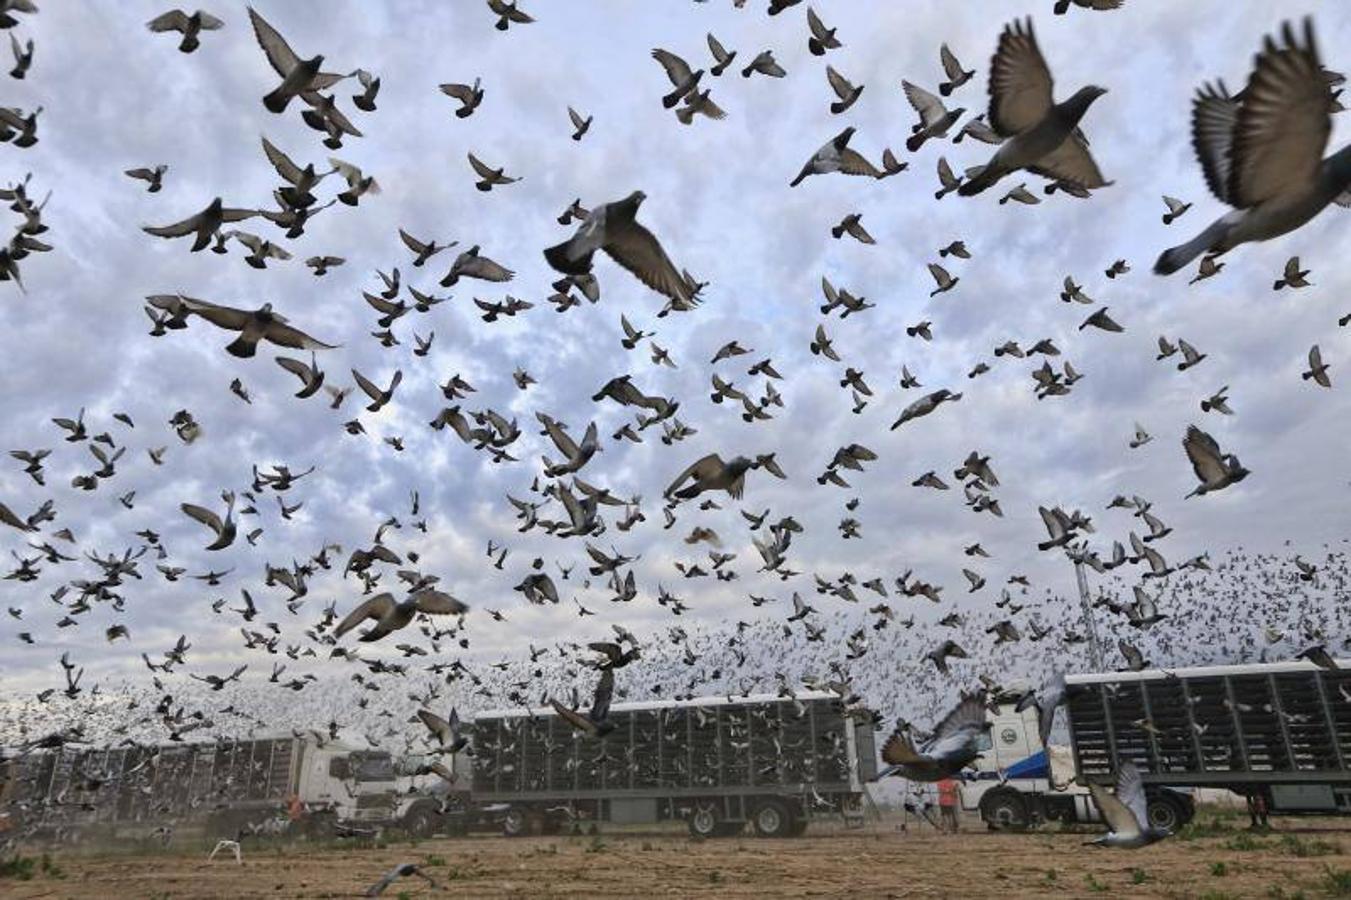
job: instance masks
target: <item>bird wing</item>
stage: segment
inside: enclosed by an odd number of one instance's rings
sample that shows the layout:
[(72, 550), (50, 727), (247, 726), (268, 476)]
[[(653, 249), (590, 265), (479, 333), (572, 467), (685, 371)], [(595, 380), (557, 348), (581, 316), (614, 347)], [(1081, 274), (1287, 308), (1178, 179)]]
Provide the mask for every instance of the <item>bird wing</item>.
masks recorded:
[(576, 458), (580, 453), (579, 447), (558, 422), (550, 417), (539, 418), (547, 434), (560, 452), (570, 459)]
[(668, 495), (672, 494), (682, 483), (691, 478), (701, 481), (713, 476), (725, 466), (719, 454), (712, 453), (692, 463), (675, 478), (665, 492)]
[(606, 669), (602, 674), (595, 689), (592, 705), (589, 716), (592, 722), (600, 722), (606, 719), (608, 715), (613, 695), (615, 678), (613, 669)]
[(636, 221), (630, 221), (618, 226), (606, 229), (606, 241), (601, 247), (613, 260), (629, 271), (650, 288), (676, 301), (688, 304), (692, 299), (690, 285), (675, 266), (653, 234)]
[(986, 720), (986, 714), (983, 699), (978, 693), (962, 699), (957, 706), (946, 715), (934, 729), (933, 736), (926, 748), (926, 753), (945, 739), (960, 735), (967, 730), (982, 728)]
[(445, 743), (445, 739), (450, 735), (450, 726), (448, 722), (429, 710), (422, 709), (417, 711), (418, 718), (441, 743)]
[(410, 250), (416, 254), (421, 254), (427, 251), (429, 245), (421, 242), (409, 234), (404, 229), (398, 228), (399, 234), (403, 242)]
[(809, 7), (807, 13), (807, 20), (809, 28), (815, 38), (823, 42), (829, 38), (828, 31), (813, 9)]
[(1029, 19), (1026, 23), (1015, 22), (1005, 27), (992, 60), (988, 87), (991, 99), (988, 116), (989, 122), (996, 132), (1005, 137), (1024, 131), (1041, 121), (1053, 105), (1052, 76), (1039, 48)]
[(728, 53), (722, 44), (721, 44), (711, 32), (706, 35), (708, 48), (718, 64), (722, 64), (728, 60)]
[(840, 171), (849, 175), (870, 176), (876, 178), (881, 176), (881, 172), (877, 169), (861, 154), (850, 148), (845, 148), (839, 153)]
[(185, 309), (200, 316), (215, 325), (230, 330), (242, 331), (247, 325), (251, 319), (250, 314), (245, 311), (180, 295), (176, 298)]
[(180, 505), (181, 511), (198, 522), (205, 525), (219, 534), (223, 529), (223, 523), (217, 514), (211, 510), (192, 504), (184, 503)]
[(439, 89), (444, 93), (466, 104), (472, 102), (474, 95), (474, 90), (470, 85), (454, 83), (444, 83), (439, 85)]
[(471, 152), (467, 154), (470, 165), (479, 176), (485, 179), (491, 179), (496, 177), (500, 174), (495, 170), (490, 168), (480, 160)]
[(184, 32), (188, 26), (188, 15), (181, 10), (173, 9), (154, 18), (147, 23), (147, 28), (153, 32), (177, 31)]
[(391, 612), (396, 604), (392, 595), (386, 592), (369, 598), (354, 609), (339, 623), (334, 633), (334, 637), (340, 637), (367, 619), (372, 618), (379, 620), (383, 618)]
[(182, 237), (196, 232), (202, 220), (201, 214), (199, 213), (178, 222), (163, 226), (143, 226), (143, 231), (152, 235), (167, 238)]
[(1306, 21), (1303, 46), (1298, 43), (1288, 22), (1282, 27), (1283, 46), (1278, 46), (1268, 37), (1257, 60), (1235, 122), (1228, 190), (1234, 206), (1244, 209), (1292, 190), (1314, 184), (1331, 129), (1330, 114), (1332, 97), (1319, 60), (1310, 23)]
[(833, 90), (841, 100), (845, 99), (854, 91), (854, 86), (831, 66), (827, 64), (826, 71), (827, 78), (830, 85)]
[(918, 86), (908, 81), (903, 80), (902, 84), (904, 92), (908, 101), (919, 115), (925, 126), (930, 126), (942, 120), (946, 116), (947, 111), (943, 103), (937, 96)]
[(329, 345), (314, 338), (292, 326), (274, 321), (269, 323), (264, 333), (264, 338), (269, 341), (280, 346), (296, 349), (332, 349), (337, 345)]
[(37, 530), (35, 527), (31, 526), (12, 511), (4, 503), (0, 503), (0, 523), (1, 523), (22, 531), (33, 531)]
[(468, 608), (466, 604), (454, 597), (444, 592), (432, 589), (426, 589), (412, 594), (411, 597), (415, 602), (419, 611), (430, 614), (445, 615), (463, 614)]
[(940, 60), (946, 76), (952, 81), (961, 77), (965, 74), (959, 61), (951, 51), (945, 42), (940, 47)]
[(1029, 171), (1059, 181), (1066, 182), (1088, 189), (1102, 187), (1108, 183), (1103, 177), (1088, 148), (1087, 142), (1076, 129), (1057, 149), (1039, 159), (1035, 166), (1028, 167)]
[(692, 76), (692, 72), (687, 62), (675, 54), (663, 49), (657, 48), (652, 51), (651, 55), (665, 69), (667, 76), (673, 85), (679, 87)]
[(592, 728), (591, 723), (581, 714), (564, 706), (554, 699), (551, 702), (557, 714), (570, 724), (575, 729), (589, 732)]
[(908, 735), (898, 731), (893, 733), (884, 744), (881, 753), (882, 760), (890, 765), (898, 765), (918, 763), (924, 761), (916, 751)]
[(368, 396), (373, 401), (379, 400), (384, 392), (376, 385), (356, 370), (352, 368), (352, 374), (358, 385)]
[(261, 141), (266, 156), (279, 175), (288, 182), (295, 184), (302, 180), (304, 176), (299, 166), (265, 137)]
[(1208, 484), (1220, 480), (1225, 474), (1225, 468), (1222, 461), (1222, 453), (1217, 443), (1212, 436), (1193, 425), (1188, 427), (1183, 445), (1197, 478)]
[(282, 36), (251, 7), (248, 10), (251, 23), (257, 40), (275, 71), (284, 77), (301, 62)]
[(468, 259), (460, 268), (461, 274), (467, 275), (489, 281), (502, 282), (511, 280), (514, 275), (513, 271), (484, 256), (476, 255)]
[(1100, 785), (1090, 783), (1089, 791), (1101, 814), (1112, 832), (1119, 835), (1129, 836), (1139, 833), (1139, 826), (1130, 809), (1120, 800)]

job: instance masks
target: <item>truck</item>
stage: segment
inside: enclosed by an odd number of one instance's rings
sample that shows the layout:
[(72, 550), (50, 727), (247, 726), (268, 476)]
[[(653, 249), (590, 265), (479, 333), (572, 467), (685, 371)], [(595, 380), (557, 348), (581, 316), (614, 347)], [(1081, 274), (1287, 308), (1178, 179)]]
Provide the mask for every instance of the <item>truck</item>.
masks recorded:
[(1094, 822), (1100, 819), (1085, 786), (1091, 782), (1111, 784), (1120, 761), (1131, 759), (1140, 770), (1146, 787), (1148, 817), (1153, 826), (1175, 830), (1193, 818), (1192, 788), (1225, 789), (1253, 801), (1260, 801), (1271, 814), (1344, 814), (1351, 810), (1351, 670), (1324, 668), (1302, 661), (1068, 675), (1065, 703), (1059, 714), (1067, 724), (1071, 745), (1066, 755), (1041, 745), (1035, 708), (1017, 712), (1013, 694), (995, 698), (998, 712), (991, 712), (990, 746), (977, 761), (975, 776), (962, 785), (963, 808), (977, 810), (991, 828), (1019, 829), (1047, 821)]
[(261, 830), (297, 832), (318, 836), (342, 829), (360, 831), (395, 825), (415, 834), (428, 834), (440, 827), (445, 800), (427, 787), (431, 783), (413, 774), (418, 769), (382, 750), (365, 750), (310, 735), (286, 736), (153, 746), (135, 745), (101, 749), (66, 747), (59, 750), (19, 753), (0, 761), (0, 808), (15, 826), (30, 834), (69, 841), (96, 834), (114, 837), (139, 835), (165, 827), (197, 826), (216, 836)]
[(877, 776), (873, 714), (831, 692), (814, 691), (788, 695), (767, 694), (614, 704), (608, 715), (614, 729), (599, 737), (575, 730), (551, 708), (491, 710), (477, 714), (471, 722), (473, 802), (500, 808), (503, 832), (509, 836), (548, 832), (566, 825), (594, 828), (594, 823), (643, 824), (684, 819), (695, 837), (711, 838), (736, 834), (750, 821), (758, 835), (769, 837), (801, 836), (811, 819), (828, 816), (861, 825), (867, 784)]

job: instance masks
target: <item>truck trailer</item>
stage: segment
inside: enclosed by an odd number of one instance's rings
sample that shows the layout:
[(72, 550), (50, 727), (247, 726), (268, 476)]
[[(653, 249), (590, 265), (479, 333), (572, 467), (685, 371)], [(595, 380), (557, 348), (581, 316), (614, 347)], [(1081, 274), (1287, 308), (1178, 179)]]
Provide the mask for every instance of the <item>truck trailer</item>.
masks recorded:
[(393, 824), (424, 835), (438, 827), (441, 801), (419, 789), (419, 783), (387, 751), (355, 749), (341, 743), (287, 735), (283, 737), (95, 749), (67, 747), (60, 750), (22, 753), (0, 762), (0, 811), (7, 814), (12, 828), (18, 827), (35, 836), (71, 841), (96, 834), (111, 837), (138, 835), (163, 827), (200, 827), (217, 837), (263, 828), (295, 830), (316, 835), (329, 834), (336, 828), (371, 829)]
[(1189, 821), (1193, 812), (1191, 788), (1220, 788), (1263, 803), (1270, 814), (1339, 814), (1351, 811), (1351, 671), (1323, 669), (1307, 661), (1072, 675), (1066, 677), (1067, 695), (1059, 714), (1069, 727), (1071, 765), (1057, 773), (1054, 756), (1040, 742), (1035, 708), (1016, 713), (1013, 697), (1000, 698), (999, 711), (991, 714), (991, 748), (976, 762), (976, 776), (963, 787), (963, 806), (978, 811), (991, 827), (1020, 828), (1050, 820), (1076, 822), (1099, 820), (1085, 786), (1089, 782), (1112, 784), (1119, 761), (1130, 760), (1139, 768), (1146, 786), (1149, 819), (1155, 827), (1175, 829)]
[(828, 816), (850, 823), (862, 822), (865, 783), (875, 778), (877, 769), (872, 714), (825, 691), (790, 696), (760, 695), (614, 704), (608, 715), (615, 728), (600, 738), (577, 732), (551, 708), (485, 711), (472, 721), (472, 797), (476, 804), (502, 807), (503, 832), (510, 836), (553, 830), (565, 824), (604, 822), (635, 824), (685, 819), (692, 834), (704, 838), (737, 834), (749, 820), (759, 835), (775, 837), (803, 834), (810, 818)]

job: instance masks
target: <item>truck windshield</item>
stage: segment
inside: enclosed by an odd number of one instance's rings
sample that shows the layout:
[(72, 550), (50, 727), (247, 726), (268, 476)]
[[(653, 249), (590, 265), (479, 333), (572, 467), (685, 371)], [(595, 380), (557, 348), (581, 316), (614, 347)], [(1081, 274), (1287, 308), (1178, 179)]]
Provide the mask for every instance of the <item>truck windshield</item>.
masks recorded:
[(354, 753), (351, 757), (354, 779), (359, 782), (392, 781), (395, 777), (394, 768), (392, 758), (387, 754), (374, 754)]

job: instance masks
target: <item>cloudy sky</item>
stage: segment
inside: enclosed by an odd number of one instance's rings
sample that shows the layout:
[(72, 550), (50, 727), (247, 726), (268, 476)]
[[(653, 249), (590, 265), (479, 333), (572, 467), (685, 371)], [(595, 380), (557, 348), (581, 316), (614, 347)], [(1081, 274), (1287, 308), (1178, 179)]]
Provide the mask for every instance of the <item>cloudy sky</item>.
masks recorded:
[[(1242, 85), (1260, 40), (1288, 16), (1313, 14), (1326, 66), (1343, 69), (1351, 24), (1335, 4), (1132, 0), (1119, 12), (1051, 16), (1051, 0), (949, 4), (818, 0), (814, 7), (845, 45), (822, 60), (807, 53), (806, 4), (767, 18), (762, 0), (737, 11), (727, 2), (525, 4), (539, 21), (500, 33), (482, 2), (258, 2), (257, 7), (303, 57), (323, 52), (329, 71), (371, 70), (383, 79), (375, 113), (354, 111), (346, 81), (337, 100), (364, 133), (332, 153), (301, 120), (299, 103), (274, 116), (259, 101), (277, 82), (237, 2), (210, 7), (227, 24), (188, 55), (144, 26), (163, 6), (131, 0), (116, 4), (48, 4), (14, 31), (37, 42), (28, 79), (7, 82), (8, 106), (42, 107), (36, 147), (0, 146), (0, 181), (31, 177), (54, 250), (22, 261), (26, 293), (4, 283), (0, 428), (4, 449), (53, 449), (40, 487), (10, 458), (0, 470), (0, 500), (23, 517), (50, 497), (59, 514), (40, 537), (6, 529), (0, 540), (20, 558), (62, 526), (75, 533), (74, 562), (41, 564), (37, 582), (0, 581), (5, 607), (0, 663), (11, 699), (63, 684), (57, 658), (67, 650), (92, 681), (146, 678), (139, 654), (161, 655), (181, 632), (195, 641), (186, 671), (225, 672), (238, 660), (262, 683), (270, 660), (241, 646), (238, 617), (210, 606), (247, 588), (291, 645), (332, 601), (341, 614), (362, 600), (358, 581), (320, 572), (297, 615), (263, 581), (264, 566), (303, 561), (326, 543), (365, 547), (388, 516), (403, 521), (387, 542), (469, 605), (467, 661), (522, 656), (528, 643), (588, 638), (619, 622), (647, 638), (676, 621), (655, 602), (660, 584), (687, 602), (686, 628), (758, 621), (773, 638), (797, 589), (831, 617), (844, 602), (815, 594), (812, 576), (893, 579), (905, 572), (947, 588), (941, 607), (892, 594), (897, 615), (919, 614), (915, 656), (943, 639), (925, 624), (956, 607), (989, 617), (1009, 575), (1026, 574), (1036, 596), (1073, 593), (1073, 571), (1060, 554), (1038, 554), (1038, 504), (1085, 510), (1103, 551), (1141, 523), (1107, 505), (1115, 494), (1142, 495), (1175, 531), (1156, 546), (1173, 562), (1239, 547), (1316, 559), (1347, 535), (1347, 395), (1339, 381), (1350, 352), (1344, 215), (1335, 208), (1292, 236), (1231, 253), (1220, 276), (1196, 285), (1148, 271), (1159, 250), (1188, 238), (1225, 209), (1206, 190), (1189, 144), (1189, 96), (1207, 78)], [(942, 77), (937, 48), (945, 41), (976, 76), (950, 99), (972, 115), (985, 110), (988, 61), (1003, 23), (1030, 13), (1061, 97), (1088, 83), (1109, 88), (1081, 123), (1110, 186), (1084, 201), (1058, 194), (1032, 206), (996, 201), (1020, 176), (976, 198), (933, 198), (940, 155), (958, 169), (983, 163), (994, 148), (968, 140), (903, 150), (914, 116), (900, 88), (902, 78), (933, 89)], [(604, 447), (581, 477), (641, 503), (647, 521), (625, 534), (611, 526), (595, 543), (634, 556), (639, 598), (619, 605), (600, 578), (585, 588), (583, 541), (517, 533), (507, 493), (525, 498), (553, 449), (536, 424), (543, 411), (580, 432), (596, 420)], [(592, 206), (641, 189), (649, 196), (639, 215), (678, 264), (709, 284), (697, 311), (657, 318), (664, 301), (606, 258), (596, 258), (603, 299), (559, 315), (544, 301), (554, 277), (540, 251), (571, 233), (554, 219), (575, 197)], [(252, 270), (237, 245), (224, 257), (141, 232), (186, 217), (220, 195), (230, 207), (270, 207), (279, 180), (260, 150), (264, 135), (302, 165), (336, 155), (377, 177), (383, 192), (320, 212), (296, 242), (260, 218), (240, 226), (283, 243), (295, 258)], [(202, 322), (154, 339), (142, 307), (147, 294), (179, 293), (249, 309), (267, 302), (335, 349), (318, 355), (329, 385), (350, 385), (352, 367), (381, 384), (404, 372), (393, 403), (377, 414), (292, 397), (298, 383), (273, 363), (271, 347), (244, 361), (224, 353), (231, 335)], [(457, 250), (414, 270), (396, 231), (473, 245), (517, 273), (507, 286), (462, 280), (448, 302), (394, 323), (400, 346), (382, 349), (362, 290), (379, 290), (378, 268), (432, 293)], [(140, 549), (144, 528), (160, 534), (171, 566), (233, 571), (219, 588), (161, 578), (150, 550), (119, 611), (107, 602), (58, 629), (65, 611), (47, 597), (63, 583), (99, 574), (83, 554)], [(177, 510), (183, 501), (218, 508), (221, 490), (248, 490), (252, 465), (316, 469), (285, 496), (303, 510), (283, 522), (273, 496), (258, 496), (260, 540), (206, 553), (209, 533)], [(687, 503), (664, 531), (661, 491), (688, 463), (707, 454), (775, 453), (789, 480), (751, 472), (743, 502), (704, 512)], [(728, 118), (683, 126), (658, 102), (670, 85), (649, 52), (659, 46), (707, 68), (706, 32), (739, 54), (722, 78), (703, 78)], [(444, 404), (437, 385), (458, 372), (478, 389), (462, 405), (516, 416), (524, 434), (503, 466), (427, 423)], [(632, 413), (590, 394), (625, 372), (646, 392), (677, 399), (694, 436), (667, 447), (650, 428), (639, 445), (609, 439)], [(846, 124), (859, 129), (851, 145), (876, 162), (889, 146), (909, 169), (885, 181), (830, 175), (787, 187), (804, 160)], [(1200, 424), (1254, 473), (1217, 496), (1183, 500), (1196, 483), (1179, 442), (1188, 423)], [(995, 346), (1051, 338), (1083, 377), (1069, 396), (1035, 399), (1032, 361), (993, 357)], [(766, 380), (745, 370), (767, 357), (784, 376), (773, 420), (745, 424), (735, 406), (709, 402), (711, 371), (760, 397)], [(801, 521), (788, 558), (795, 582), (764, 574), (739, 509)], [(50, 421), (83, 409), (91, 434), (107, 431), (128, 452), (96, 492), (69, 487), (98, 463)], [(991, 456), (1003, 518), (968, 510), (952, 472), (972, 450)], [(737, 580), (684, 579), (673, 564), (708, 559), (681, 540), (697, 523), (720, 533)], [(512, 590), (537, 558), (575, 568), (558, 607), (533, 607)], [(846, 489), (816, 482), (837, 448), (858, 441), (879, 455)], [(1067, 274), (1126, 328), (1121, 335), (1077, 327), (1092, 308), (1058, 300)], [(822, 276), (877, 305), (844, 321), (820, 316)], [(620, 313), (672, 353), (674, 371), (621, 347)], [(921, 392), (947, 387), (964, 398), (893, 432), (888, 426)], [(974, 258), (943, 261), (961, 283), (934, 299), (926, 263), (960, 237)], [(1208, 359), (1187, 373), (1154, 358), (1159, 335), (1190, 340)], [(482, 77), (483, 105), (465, 120), (436, 85)], [(851, 111), (832, 117), (825, 63), (866, 89)], [(518, 318), (485, 324), (471, 302), (511, 295), (536, 304)], [(468, 151), (522, 180), (485, 194), (474, 189)], [(876, 395), (860, 414), (839, 382), (846, 365), (861, 370)], [(770, 48), (788, 76), (742, 78), (734, 69)], [(1313, 343), (1332, 366), (1332, 391), (1299, 378)], [(831, 239), (830, 226), (858, 211), (877, 244)], [(1291, 254), (1312, 270), (1306, 290), (1270, 289)], [(167, 163), (163, 192), (150, 194), (123, 169)], [(167, 423), (177, 409), (191, 410), (204, 436), (185, 446)], [(844, 363), (813, 357), (807, 345), (823, 320)], [(1198, 402), (1227, 384), (1235, 416), (1202, 413)], [(343, 255), (347, 263), (319, 279), (300, 263), (313, 254)], [(1163, 193), (1197, 204), (1173, 226), (1161, 224)], [(715, 350), (733, 337), (754, 354), (709, 366)], [(581, 142), (569, 140), (568, 105), (595, 120)], [(943, 493), (909, 486), (930, 469), (956, 487)], [(305, 661), (293, 670), (345, 677), (343, 663)], [(428, 532), (412, 530), (408, 496), (418, 490)], [(511, 547), (500, 572), (485, 555), (489, 540)], [(906, 337), (905, 326), (930, 319), (932, 343)], [(842, 540), (837, 525), (848, 515), (862, 524), (858, 540)], [(413, 357), (413, 335), (435, 331), (431, 353)], [(969, 594), (962, 567), (979, 571), (988, 586)], [(539, 382), (521, 392), (510, 376), (520, 366)], [(126, 624), (131, 638), (106, 644), (105, 627)], [(1111, 281), (1103, 270), (1122, 257), (1133, 270)], [(1155, 440), (1130, 450), (1135, 421)], [(227, 389), (238, 377), (252, 395), (248, 406)], [(341, 424), (359, 415), (367, 435), (349, 436)], [(898, 387), (903, 363), (924, 388)], [(337, 193), (336, 176), (315, 189), (322, 202)], [(978, 541), (992, 557), (972, 560), (962, 549)], [(779, 603), (752, 608), (748, 594), (777, 596)], [(579, 620), (573, 597), (598, 614)], [(158, 468), (145, 451), (168, 447)]]

